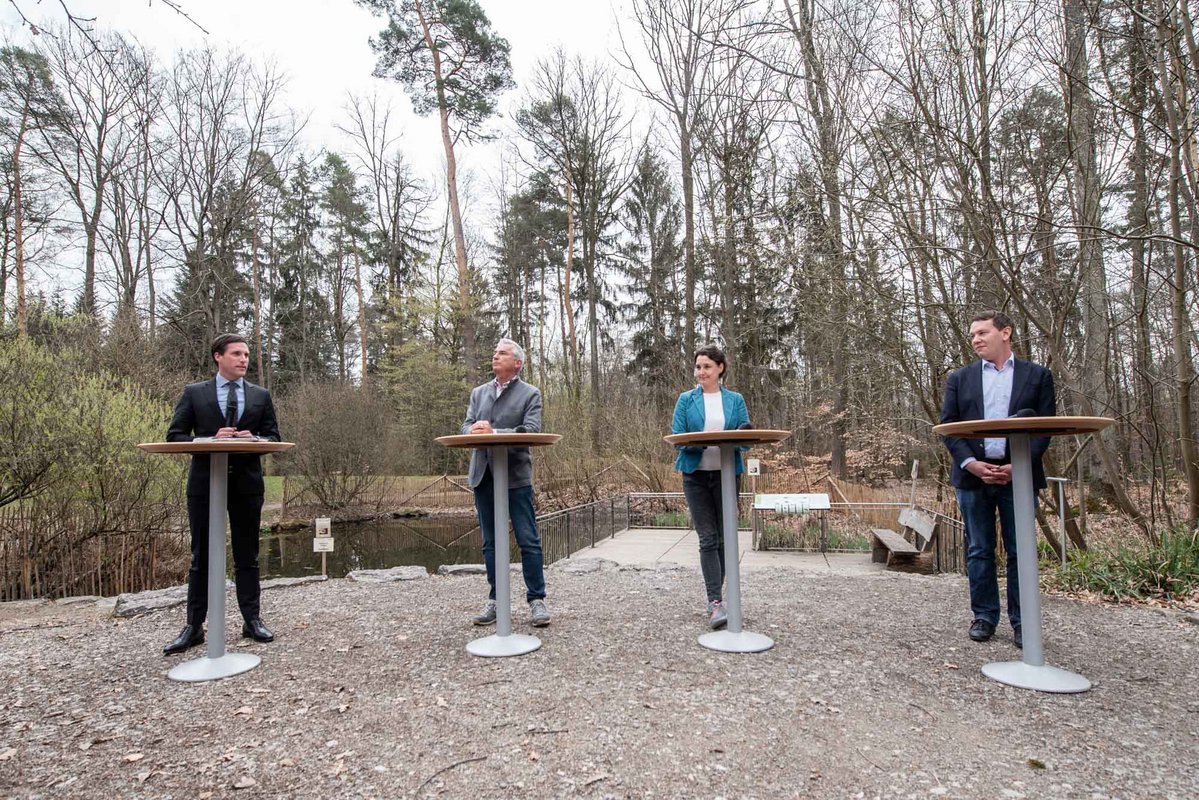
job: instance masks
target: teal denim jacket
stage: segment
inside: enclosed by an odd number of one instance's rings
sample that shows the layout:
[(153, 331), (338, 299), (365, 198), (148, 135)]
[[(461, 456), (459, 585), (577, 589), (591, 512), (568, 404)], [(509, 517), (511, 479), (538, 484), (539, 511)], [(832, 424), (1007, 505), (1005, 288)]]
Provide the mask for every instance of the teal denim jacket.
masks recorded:
[[(694, 389), (681, 393), (677, 401), (673, 417), (672, 434), (702, 432), (705, 425), (705, 409), (702, 388), (698, 386)], [(721, 386), (721, 393), (725, 423), (724, 430), (734, 430), (749, 422), (748, 410), (742, 395)], [(683, 473), (692, 473), (697, 469), (703, 454), (704, 447), (679, 446), (674, 469)], [(741, 452), (744, 448), (738, 447), (735, 456), (736, 475), (743, 474), (744, 468)]]

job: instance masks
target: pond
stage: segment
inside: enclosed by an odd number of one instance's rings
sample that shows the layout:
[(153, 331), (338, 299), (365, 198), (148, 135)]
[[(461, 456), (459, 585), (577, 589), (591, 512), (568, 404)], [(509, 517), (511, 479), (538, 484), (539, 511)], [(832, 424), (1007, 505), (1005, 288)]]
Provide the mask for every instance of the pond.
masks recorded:
[[(433, 573), (441, 564), (482, 563), (482, 540), (474, 515), (446, 515), (382, 520), (359, 523), (334, 523), (332, 533), (335, 540), (335, 551), (327, 554), (327, 574), (331, 577), (342, 577), (355, 569), (381, 569), (404, 565), (421, 565)], [(265, 534), (260, 539), (260, 564), (262, 577), (293, 577), (321, 574), (321, 554), (313, 552), (313, 532), (310, 527), (302, 530)]]

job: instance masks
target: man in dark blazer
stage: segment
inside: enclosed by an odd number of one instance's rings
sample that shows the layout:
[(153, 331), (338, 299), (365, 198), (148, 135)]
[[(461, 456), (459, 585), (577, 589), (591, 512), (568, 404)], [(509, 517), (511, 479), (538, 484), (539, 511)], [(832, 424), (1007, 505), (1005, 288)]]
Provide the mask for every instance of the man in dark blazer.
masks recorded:
[[(503, 338), (496, 344), (492, 359), (494, 379), (472, 390), (465, 420), (461, 427), (461, 434), (510, 433), (538, 433), (541, 429), (542, 398), (539, 390), (521, 380), (518, 375), (525, 359), (525, 352), (514, 340)], [(533, 498), (531, 453), (529, 448), (508, 448), (509, 510), (514, 534), (521, 553), (523, 573), (532, 626), (543, 627), (550, 623), (551, 617), (545, 605), (545, 585), (542, 545), (536, 528)], [(472, 449), (468, 483), (474, 493), (475, 504), (483, 537), (483, 553), (491, 594), (481, 613), (471, 618), (475, 625), (488, 625), (496, 622), (494, 499), (490, 448)]]
[[(250, 351), (244, 338), (235, 334), (223, 334), (213, 341), (211, 351), (218, 370), (214, 379), (186, 386), (176, 405), (167, 435), (168, 442), (189, 441), (199, 437), (281, 440), (270, 392), (245, 380)], [(258, 549), (259, 526), (264, 497), (264, 484), (260, 455), (229, 455), (228, 460), (228, 511), (238, 604), (244, 619), (243, 635), (261, 642), (271, 642), (275, 636), (260, 619)], [(173, 641), (164, 647), (164, 655), (176, 654), (203, 642), (207, 603), (210, 456), (196, 454), (192, 459), (187, 488), (192, 557), (188, 583), (187, 624)]]
[[(1022, 639), (1011, 463), (1006, 438), (970, 439), (943, 437), (952, 459), (951, 481), (956, 491), (965, 528), (968, 573), (973, 620), (968, 635), (978, 643), (991, 639), (1001, 618), (995, 557), (996, 545), (995, 517), (998, 512), (1007, 560), (1007, 607), (1016, 646), (1022, 648)], [(953, 372), (949, 377), (941, 417), (942, 423), (1007, 417), (1029, 408), (1038, 416), (1052, 416), (1057, 412), (1053, 374), (1042, 366), (1014, 357), (1011, 347), (1013, 323), (1004, 313), (989, 311), (974, 317), (970, 329), (971, 343), (980, 360)], [(1034, 486), (1037, 491), (1046, 486), (1042, 458), (1051, 440), (1046, 437), (1030, 437)]]

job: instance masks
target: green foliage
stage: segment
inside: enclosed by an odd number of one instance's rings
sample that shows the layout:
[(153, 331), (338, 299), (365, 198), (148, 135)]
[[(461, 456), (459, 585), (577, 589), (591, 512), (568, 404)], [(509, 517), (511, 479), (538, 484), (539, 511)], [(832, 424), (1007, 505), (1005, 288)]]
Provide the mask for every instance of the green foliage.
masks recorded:
[[(417, 113), (428, 114), (443, 108), (455, 120), (458, 131), (469, 139), (477, 137), (482, 122), (495, 113), (497, 96), (512, 86), (509, 42), (495, 33), (478, 0), (403, 0), (397, 4), (394, 0), (356, 0), (358, 4), (387, 17), (387, 26), (370, 43), (378, 58), (374, 75), (397, 80), (407, 89)], [(429, 47), (422, 25), (427, 25), (434, 48)], [(434, 47), (440, 66), (435, 65)]]
[(408, 341), (398, 349), (398, 358), (383, 371), (389, 397), (398, 427), (399, 439), (405, 443), (400, 459), (400, 473), (439, 474), (444, 471), (464, 472), (468, 455), (465, 451), (449, 450), (432, 441), (436, 436), (458, 434), (467, 409), (470, 387), (466, 385), (463, 365), (450, 360), (440, 349), (421, 341)]
[(149, 397), (144, 390), (94, 368), (91, 359), (74, 350), (50, 351), (34, 342), (17, 339), (0, 344), (0, 506), (18, 500), (51, 499), (88, 509), (96, 520), (116, 521), (149, 505), (181, 501), (183, 470), (181, 463), (163, 458), (148, 459), (133, 446), (140, 442), (161, 440), (170, 415), (170, 407)]
[[(144, 389), (99, 368), (92, 356), (69, 348), (52, 350), (30, 340), (0, 341), (0, 505), (20, 501), (20, 512), (0, 534), (0, 545), (17, 547), (29, 559), (23, 575), (3, 574), (0, 597), (63, 596), (87, 587), (94, 591), (117, 591), (154, 584), (157, 565), (168, 566), (169, 558), (147, 557), (183, 506), (185, 460), (142, 454), (136, 443), (161, 440), (170, 415), (170, 405), (154, 399)], [(158, 552), (170, 552), (169, 543)]]
[(689, 516), (686, 512), (678, 511), (666, 511), (655, 514), (651, 527), (688, 528), (690, 523)]
[(1132, 547), (1122, 546), (1114, 552), (1100, 550), (1076, 551), (1066, 565), (1046, 575), (1047, 583), (1065, 591), (1091, 591), (1113, 601), (1140, 600), (1156, 600), (1171, 601), (1193, 597), (1199, 590), (1199, 532), (1177, 531), (1163, 533), (1159, 544), (1142, 543)]

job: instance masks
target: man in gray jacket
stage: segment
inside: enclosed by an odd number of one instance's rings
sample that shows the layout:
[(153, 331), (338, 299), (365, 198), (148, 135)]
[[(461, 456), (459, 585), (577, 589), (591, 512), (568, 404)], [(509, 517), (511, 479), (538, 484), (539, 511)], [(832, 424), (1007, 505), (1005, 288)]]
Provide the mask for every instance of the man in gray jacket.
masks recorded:
[[(541, 429), (542, 399), (538, 389), (522, 381), (518, 376), (525, 360), (525, 351), (514, 340), (503, 338), (496, 344), (492, 359), (493, 380), (475, 388), (471, 394), (466, 418), (460, 429), (463, 434), (511, 433), (538, 433)], [(521, 552), (522, 568), (533, 627), (545, 627), (551, 618), (546, 606), (542, 547), (536, 527), (533, 499), (531, 454), (529, 448), (508, 448), (509, 512), (517, 543)], [(483, 535), (483, 552), (490, 589), (489, 599), (482, 612), (472, 618), (474, 625), (487, 625), (496, 622), (495, 569), (494, 491), (489, 449), (473, 449), (471, 457), (468, 482), (474, 493), (475, 505)]]

